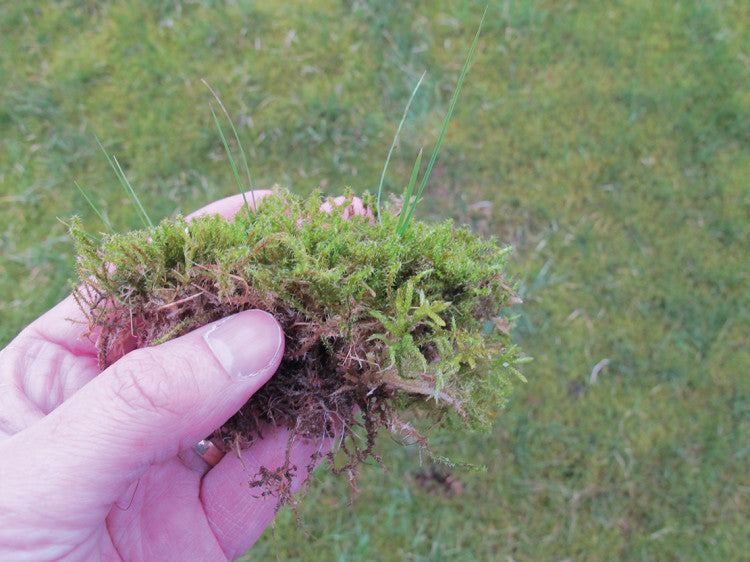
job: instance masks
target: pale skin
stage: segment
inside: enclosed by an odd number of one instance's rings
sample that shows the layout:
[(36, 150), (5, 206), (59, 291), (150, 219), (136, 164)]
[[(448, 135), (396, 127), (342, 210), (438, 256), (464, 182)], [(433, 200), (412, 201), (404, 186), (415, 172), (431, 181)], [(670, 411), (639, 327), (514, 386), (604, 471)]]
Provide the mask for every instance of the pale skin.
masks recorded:
[[(267, 428), (262, 439), (238, 455), (229, 452), (212, 468), (191, 447), (219, 427), (273, 375), (283, 355), (284, 339), (279, 323), (263, 311), (246, 311), (229, 318), (222, 327), (206, 326), (160, 345), (128, 353), (100, 374), (95, 349), (84, 315), (70, 296), (24, 329), (0, 354), (0, 546), (0, 560), (231, 560), (243, 555), (275, 517), (276, 498), (263, 496), (247, 485), (261, 466), (276, 467), (283, 464), (289, 435), (284, 428)], [(333, 441), (317, 442), (297, 439), (292, 450), (292, 464), (305, 468), (313, 454), (328, 451)], [(230, 218), (244, 205), (240, 194), (214, 203), (193, 214), (217, 213)], [(349, 202), (354, 214), (363, 214), (361, 201)], [(271, 192), (256, 191), (255, 202)], [(295, 486), (300, 487), (302, 476), (296, 477)]]

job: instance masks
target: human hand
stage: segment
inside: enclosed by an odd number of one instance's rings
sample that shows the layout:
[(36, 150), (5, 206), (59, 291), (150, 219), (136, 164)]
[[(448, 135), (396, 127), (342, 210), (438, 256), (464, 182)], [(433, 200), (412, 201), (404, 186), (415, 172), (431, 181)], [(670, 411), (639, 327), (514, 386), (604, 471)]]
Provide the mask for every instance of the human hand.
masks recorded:
[[(240, 457), (228, 453), (212, 468), (191, 447), (220, 426), (274, 374), (283, 354), (284, 336), (277, 322), (263, 311), (249, 310), (213, 323), (161, 345), (130, 352), (100, 374), (94, 342), (84, 337), (88, 322), (71, 296), (25, 328), (0, 354), (0, 442), (3, 452), (0, 462), (0, 560), (218, 560), (239, 558), (255, 541), (275, 516), (276, 497), (261, 497), (247, 485), (262, 465), (271, 468), (284, 464), (288, 437), (287, 430), (273, 426)], [(291, 464), (307, 467), (313, 454), (331, 445), (297, 439), (291, 453)], [(239, 195), (215, 203), (194, 214), (215, 213), (232, 218), (244, 202)], [(305, 474), (296, 476), (295, 486), (300, 487)], [(269, 192), (255, 192), (256, 202)]]

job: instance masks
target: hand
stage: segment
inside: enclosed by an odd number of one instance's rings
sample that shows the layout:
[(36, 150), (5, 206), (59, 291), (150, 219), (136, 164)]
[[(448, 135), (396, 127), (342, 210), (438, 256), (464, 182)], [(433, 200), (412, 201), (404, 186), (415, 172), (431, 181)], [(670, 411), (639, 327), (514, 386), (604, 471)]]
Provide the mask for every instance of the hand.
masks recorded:
[[(284, 463), (288, 434), (283, 428), (271, 428), (240, 457), (229, 452), (212, 468), (191, 447), (220, 426), (273, 375), (283, 355), (284, 336), (277, 322), (264, 311), (249, 310), (213, 323), (158, 346), (132, 351), (99, 374), (94, 344), (84, 337), (88, 324), (73, 298), (69, 297), (24, 329), (0, 354), (0, 559), (5, 560), (221, 560), (239, 558), (255, 541), (274, 517), (275, 497), (263, 497), (248, 485), (261, 466), (274, 468)], [(291, 454), (292, 465), (307, 466), (313, 453), (330, 448), (330, 444), (297, 440)], [(218, 213), (231, 218), (243, 205), (239, 194), (210, 205), (195, 214)], [(269, 192), (255, 192), (256, 202)], [(295, 483), (301, 485), (302, 473)]]

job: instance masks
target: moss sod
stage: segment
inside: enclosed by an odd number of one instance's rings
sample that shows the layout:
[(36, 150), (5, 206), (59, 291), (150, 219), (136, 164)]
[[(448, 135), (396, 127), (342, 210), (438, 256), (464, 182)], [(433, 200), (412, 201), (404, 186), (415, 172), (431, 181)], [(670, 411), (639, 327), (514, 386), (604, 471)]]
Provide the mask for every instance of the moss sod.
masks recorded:
[[(327, 456), (334, 471), (355, 475), (357, 465), (371, 456), (381, 462), (374, 449), (378, 427), (387, 427), (426, 447), (426, 439), (398, 413), (415, 408), (448, 424), (459, 422), (478, 429), (489, 429), (499, 407), (506, 402), (511, 379), (521, 375), (514, 366), (524, 359), (510, 340), (505, 307), (519, 302), (505, 275), (507, 248), (476, 236), (448, 221), (433, 226), (417, 221), (400, 236), (398, 206), (384, 209), (380, 216), (353, 213), (351, 192), (342, 205), (325, 205), (317, 192), (303, 201), (283, 189), (264, 199), (254, 214), (242, 211), (231, 221), (217, 215), (198, 217), (189, 223), (180, 217), (143, 230), (107, 236), (97, 244), (74, 219), (71, 230), (78, 252), (78, 271), (81, 282), (76, 295), (94, 330), (100, 330), (97, 340), (100, 366), (105, 369), (128, 349), (161, 343), (219, 318), (250, 308), (266, 310), (280, 320), (286, 336), (285, 353), (278, 372), (247, 404), (214, 435), (227, 444), (246, 444), (261, 436), (261, 424), (284, 422), (296, 437), (338, 437), (347, 461), (337, 468), (334, 451)], [(260, 485), (273, 486), (281, 504), (291, 500), (286, 481), (262, 469)], [(281, 473), (293, 470), (288, 460)]]

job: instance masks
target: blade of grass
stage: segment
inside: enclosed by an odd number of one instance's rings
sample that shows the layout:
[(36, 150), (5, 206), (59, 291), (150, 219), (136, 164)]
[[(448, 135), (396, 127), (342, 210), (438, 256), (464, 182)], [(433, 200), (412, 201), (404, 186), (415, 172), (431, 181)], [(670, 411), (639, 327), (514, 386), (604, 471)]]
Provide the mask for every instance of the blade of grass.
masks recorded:
[(153, 224), (145, 210), (141, 204), (135, 192), (124, 173), (119, 163), (114, 155), (110, 156), (104, 148), (97, 136), (95, 138), (98, 144), (108, 161), (123, 188), (138, 212), (141, 221), (145, 228), (153, 227)]
[(111, 233), (115, 232), (111, 224), (102, 214), (94, 204), (85, 192), (75, 180), (73, 183), (89, 205)]
[[(413, 168), (410, 180), (405, 193), (403, 206), (408, 208), (412, 197), (413, 189), (417, 179), (421, 163), (423, 153), (423, 149), (420, 149)], [(403, 235), (406, 229), (405, 214), (402, 207), (402, 212), (400, 215), (396, 230), (399, 235)]]
[(221, 126), (212, 105), (209, 105), (213, 118), (218, 130), (219, 134), (228, 157), (237, 182), (239, 187), (239, 190), (242, 195), (246, 212), (248, 216), (248, 219), (252, 221), (252, 216), (245, 194), (245, 190), (240, 177), (237, 167), (230, 149), (227, 142)]
[(142, 205), (136, 193), (128, 180), (117, 159), (113, 154), (112, 159), (120, 174), (121, 180), (125, 185), (137, 207), (140, 212), (140, 214), (145, 220), (149, 227), (153, 227), (153, 223)]
[(380, 211), (382, 190), (384, 179), (392, 153), (394, 149), (401, 130), (406, 118), (412, 102), (426, 74), (426, 70), (422, 74), (412, 92), (404, 110), (402, 117), (395, 134), (389, 151), (385, 161), (378, 188), (377, 200), (376, 204), (377, 210), (378, 220), (382, 223)]
[[(225, 116), (229, 122), (234, 136), (240, 151), (245, 170), (248, 180), (248, 187), (250, 191), (253, 208), (254, 210), (256, 204), (254, 196), (254, 189), (250, 172), (247, 158), (232, 119), (229, 113), (218, 95), (205, 79), (200, 80), (209, 90), (221, 108)], [(245, 191), (240, 181), (231, 155), (215, 114), (214, 119), (218, 127), (227, 152), (236, 174), (240, 188), (248, 218), (252, 220), (249, 203), (246, 198)], [(213, 108), (211, 109), (213, 115)]]
[(487, 12), (487, 8), (485, 8), (469, 52), (462, 70), (440, 133), (434, 150), (417, 192), (416, 198), (409, 208), (402, 229), (405, 232), (423, 191), (432, 169), (447, 129), (449, 123), (461, 88), (467, 72), (469, 65), (471, 59), (478, 41), (483, 23)]

